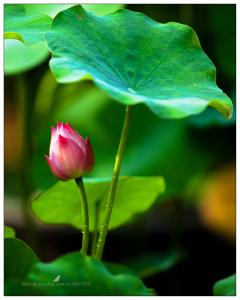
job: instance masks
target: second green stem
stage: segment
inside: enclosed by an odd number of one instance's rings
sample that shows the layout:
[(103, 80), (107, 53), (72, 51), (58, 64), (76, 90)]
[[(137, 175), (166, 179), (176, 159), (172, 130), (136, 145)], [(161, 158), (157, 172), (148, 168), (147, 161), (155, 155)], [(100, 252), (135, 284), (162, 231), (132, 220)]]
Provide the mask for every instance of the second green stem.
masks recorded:
[(108, 230), (108, 228), (112, 211), (114, 201), (117, 189), (117, 186), (120, 172), (123, 155), (125, 148), (127, 140), (128, 133), (130, 120), (130, 106), (126, 106), (126, 111), (124, 123), (122, 131), (119, 145), (115, 161), (112, 179), (110, 186), (108, 197), (106, 205), (106, 211), (105, 216), (103, 222), (101, 226), (98, 240), (96, 250), (96, 257), (97, 259), (101, 259), (104, 247), (106, 237)]
[(86, 255), (87, 255), (89, 239), (89, 215), (88, 206), (87, 197), (83, 181), (82, 177), (78, 177), (80, 178), (75, 179), (75, 181), (79, 188), (81, 195), (82, 213), (82, 218), (83, 222), (82, 229), (82, 247), (81, 252)]

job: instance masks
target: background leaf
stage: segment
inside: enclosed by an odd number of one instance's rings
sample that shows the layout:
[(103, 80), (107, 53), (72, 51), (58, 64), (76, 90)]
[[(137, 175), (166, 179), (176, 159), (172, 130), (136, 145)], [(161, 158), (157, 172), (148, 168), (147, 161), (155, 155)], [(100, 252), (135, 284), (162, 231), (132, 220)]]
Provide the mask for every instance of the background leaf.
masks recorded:
[(28, 272), (31, 267), (34, 263), (40, 261), (30, 247), (21, 240), (14, 238), (7, 238), (5, 239), (4, 240), (4, 276), (5, 280), (19, 280), (23, 278)]
[[(112, 229), (120, 226), (128, 222), (138, 214), (144, 213), (153, 205), (157, 198), (164, 190), (164, 182), (162, 177), (121, 177), (119, 181), (117, 193), (115, 200), (111, 219), (109, 229)], [(35, 214), (42, 222), (53, 224), (69, 224), (80, 229), (82, 224), (81, 208), (80, 203), (80, 194), (75, 182), (73, 180), (65, 182), (59, 182), (51, 188), (42, 194), (32, 202), (32, 207)], [(100, 200), (100, 219), (101, 221), (105, 211), (105, 204), (110, 181), (106, 179), (87, 179), (84, 181), (88, 198), (90, 219), (90, 230), (94, 229), (95, 210), (96, 203)]]
[(170, 251), (166, 254), (164, 255), (160, 255), (157, 253), (151, 253), (140, 256), (132, 260), (127, 263), (128, 267), (136, 273), (139, 277), (144, 278), (148, 277), (153, 276), (158, 273), (166, 271), (170, 269), (183, 259), (184, 255), (183, 251), (181, 251), (177, 249)]
[[(26, 11), (29, 13), (42, 13), (54, 18), (60, 11), (65, 10), (75, 5), (73, 4), (27, 4), (26, 6), (25, 4)], [(125, 6), (124, 4), (83, 4), (84, 9), (88, 11), (92, 12), (98, 15), (104, 15), (112, 13), (121, 8)]]
[(4, 238), (14, 238), (16, 234), (15, 235), (15, 230), (12, 228), (8, 226), (4, 225)]
[[(63, 296), (80, 295), (95, 295), (99, 296), (104, 295), (111, 295), (148, 296), (153, 295), (153, 291), (145, 287), (140, 279), (131, 272), (126, 273), (126, 268), (124, 267), (111, 264), (111, 267), (106, 266), (100, 261), (83, 255), (78, 252), (65, 255), (50, 263), (36, 263), (27, 277), (28, 281), (32, 282), (43, 283), (38, 289), (40, 295), (59, 295)], [(51, 282), (57, 277), (55, 276), (59, 276), (59, 284), (44, 286), (44, 283)], [(111, 268), (114, 271), (110, 271)]]
[(35, 44), (31, 46), (26, 46), (21, 42), (17, 40), (12, 40), (8, 39), (4, 41), (4, 73), (7, 75), (14, 75), (29, 70), (34, 67), (41, 63), (48, 57), (49, 53), (45, 42), (40, 42)]
[[(26, 46), (21, 42), (23, 41), (20, 35), (16, 36), (21, 40), (11, 39), (5, 39), (4, 44), (4, 73), (7, 75), (14, 75), (23, 72), (27, 71), (43, 62), (48, 56), (49, 52), (47, 47), (45, 41), (40, 42), (31, 46)], [(9, 14), (17, 10), (21, 14), (24, 10), (27, 15), (36, 15), (43, 14), (53, 18), (61, 11), (74, 6), (74, 4), (26, 4), (22, 5), (16, 4), (5, 9), (9, 12), (5, 14), (9, 19)], [(84, 7), (87, 11), (91, 11), (99, 15), (103, 15), (107, 14), (112, 13), (118, 9), (124, 7), (124, 4), (99, 4), (85, 4)], [(15, 27), (11, 26), (12, 30), (17, 30), (16, 25)]]
[(30, 11), (27, 4), (5, 4), (4, 9), (5, 17), (4, 15), (5, 25), (5, 37), (13, 39), (4, 39), (4, 71), (6, 75), (13, 75), (27, 71), (43, 62), (47, 58), (49, 53), (44, 37), (44, 33), (49, 29), (52, 19), (45, 15), (44, 12), (38, 11)]
[(87, 75), (91, 76), (98, 86), (104, 90), (114, 99), (124, 104), (133, 105), (139, 103), (144, 103), (156, 114), (160, 117), (171, 118), (180, 118), (200, 113), (209, 105), (213, 107), (226, 116), (230, 116), (232, 112), (232, 102), (215, 84), (215, 69), (213, 64), (202, 50), (195, 32), (188, 26), (177, 23), (160, 24), (141, 14), (126, 10), (121, 10), (111, 15), (101, 17), (88, 13), (80, 6), (75, 6), (62, 12), (54, 19), (51, 29), (46, 35), (46, 40), (53, 55), (50, 64), (52, 70), (59, 82), (71, 82), (80, 80)]
[(44, 34), (49, 28), (53, 20), (48, 16), (43, 14), (27, 14), (24, 4), (4, 4), (4, 18), (5, 24), (4, 28), (5, 32), (4, 34), (5, 38), (11, 38), (16, 39), (24, 43), (29, 46), (44, 40)]
[(34, 295), (30, 288), (26, 284), (25, 277), (34, 263), (38, 262), (39, 260), (33, 251), (26, 243), (21, 240), (14, 238), (5, 238), (4, 241), (4, 296), (25, 295), (30, 295), (28, 294)]
[(228, 277), (218, 281), (219, 282), (216, 282), (213, 288), (213, 292), (214, 296), (235, 296), (236, 294), (236, 274), (233, 275)]
[(61, 11), (69, 8), (75, 5), (73, 4), (53, 4), (47, 3), (49, 4), (25, 4), (24, 6), (27, 14), (42, 14), (47, 15), (52, 18), (53, 18)]
[(32, 250), (21, 240), (12, 239), (6, 239), (4, 244), (5, 248), (4, 266), (5, 274), (5, 295), (11, 296), (14, 295), (67, 295), (133, 295), (153, 295), (153, 290), (147, 289), (139, 278), (130, 270), (126, 267), (119, 265), (108, 263), (106, 265), (100, 261), (83, 255), (79, 252), (67, 254), (51, 262), (47, 263), (40, 262)]

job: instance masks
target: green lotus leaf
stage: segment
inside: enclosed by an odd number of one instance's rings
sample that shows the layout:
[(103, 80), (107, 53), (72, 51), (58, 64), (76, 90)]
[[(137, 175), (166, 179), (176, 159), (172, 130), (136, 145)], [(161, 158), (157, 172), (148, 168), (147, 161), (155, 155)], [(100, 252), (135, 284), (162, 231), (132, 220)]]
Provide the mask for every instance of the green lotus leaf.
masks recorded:
[[(117, 194), (115, 200), (111, 219), (109, 229), (113, 229), (129, 222), (134, 217), (145, 212), (154, 204), (158, 197), (164, 190), (164, 182), (162, 177), (159, 177), (121, 177), (118, 184)], [(69, 224), (79, 229), (82, 227), (82, 217), (81, 210), (80, 193), (74, 180), (64, 182), (59, 182), (35, 199), (32, 203), (32, 208), (36, 216), (45, 223), (54, 224)], [(88, 199), (90, 219), (90, 229), (94, 230), (94, 223), (97, 203), (100, 203), (99, 218), (101, 221), (105, 212), (105, 205), (109, 188), (110, 180), (106, 179), (84, 179)]]
[(235, 296), (236, 294), (236, 274), (233, 274), (233, 275), (226, 278), (220, 280), (215, 283), (213, 288), (213, 292), (214, 296)]
[(82, 4), (82, 6), (85, 10), (93, 13), (97, 15), (105, 15), (113, 13), (119, 9), (124, 7), (126, 5), (122, 3), (120, 4)]
[(39, 295), (58, 295), (62, 296), (85, 295), (95, 295), (99, 296), (104, 295), (121, 295), (148, 296), (153, 295), (153, 290), (146, 288), (142, 282), (133, 272), (129, 271), (125, 267), (112, 264), (109, 265), (93, 258), (82, 255), (80, 252), (75, 252), (63, 256), (50, 263), (44, 263), (40, 262), (35, 264), (27, 276), (27, 281), (30, 282), (37, 283)]
[(16, 234), (15, 235), (15, 230), (12, 228), (8, 226), (4, 225), (4, 238), (14, 238)]
[[(42, 21), (47, 22), (48, 25), (49, 19), (42, 16), (46, 15), (52, 18), (56, 16), (57, 13), (70, 7), (74, 6), (74, 4), (25, 4), (23, 5), (6, 5), (5, 10), (5, 21), (8, 26), (4, 28), (10, 28), (11, 31), (5, 32), (4, 51), (4, 73), (7, 75), (15, 75), (27, 71), (43, 62), (48, 56), (49, 52), (46, 44), (43, 40), (43, 36), (39, 36), (39, 32), (37, 33), (41, 41), (30, 46), (24, 45), (23, 31), (25, 32), (24, 35), (28, 40), (30, 32), (26, 33), (26, 29), (18, 24), (16, 20), (16, 14), (14, 17), (13, 13), (17, 12), (20, 17), (24, 17), (24, 22), (28, 22), (25, 16), (33, 16), (35, 17), (41, 15)], [(111, 13), (124, 6), (123, 4), (85, 4), (84, 7), (87, 11), (91, 11), (99, 15), (103, 15)], [(33, 31), (36, 35), (36, 30), (39, 28), (31, 27)], [(45, 30), (50, 28), (47, 26)], [(28, 25), (32, 27), (32, 24)], [(10, 21), (10, 26), (8, 25)], [(30, 19), (31, 23), (32, 19)]]
[(40, 42), (35, 44), (31, 46), (26, 46), (21, 42), (17, 40), (12, 39), (8, 39), (4, 41), (4, 73), (7, 75), (13, 75), (21, 73), (31, 69), (36, 66), (40, 64), (48, 57), (49, 53), (45, 42)]
[(146, 278), (155, 275), (155, 274), (167, 271), (172, 268), (182, 260), (185, 258), (185, 253), (181, 250), (177, 249), (173, 249), (163, 255), (158, 253), (152, 253), (146, 254), (139, 256), (137, 256), (128, 262), (127, 261), (127, 265), (132, 271), (133, 269), (136, 274), (142, 278)]
[(197, 35), (191, 28), (185, 25), (172, 22), (164, 24), (158, 23), (140, 13), (122, 9), (112, 14), (104, 16), (98, 16), (86, 11), (80, 6), (74, 6), (58, 14), (53, 21), (50, 31), (46, 33), (46, 40), (53, 56), (50, 62), (51, 69), (58, 81), (64, 83), (78, 81), (90, 75), (100, 88), (107, 92), (115, 100), (126, 105), (132, 105), (143, 103), (148, 106), (150, 110), (160, 117), (171, 118), (180, 118), (200, 113), (210, 106), (222, 113), (225, 117), (230, 117), (232, 113), (232, 101), (217, 86), (215, 81), (216, 71), (213, 64), (201, 48)]
[(30, 247), (24, 242), (22, 240), (11, 237), (12, 238), (5, 238), (4, 241), (4, 295), (6, 296), (25, 295), (34, 294), (26, 284), (25, 278), (27, 274), (31, 268), (34, 264), (39, 261), (38, 257), (36, 255)]
[(27, 296), (32, 295), (36, 296), (57, 295), (65, 296), (76, 295), (146, 295), (153, 295), (153, 290), (146, 288), (141, 280), (135, 273), (124, 266), (108, 263), (104, 263), (96, 259), (82, 255), (80, 252), (70, 253), (62, 256), (51, 262), (45, 263), (41, 262), (29, 246), (19, 239), (7, 238), (4, 242), (4, 278), (5, 276), (4, 288), (6, 296)]
[(4, 39), (16, 39), (24, 43), (28, 46), (32, 45), (39, 42), (44, 41), (44, 36), (45, 32), (49, 30), (52, 20), (49, 16), (42, 14), (33, 14), (27, 13), (24, 4), (4, 4)]
[(30, 247), (26, 244), (22, 240), (14, 238), (6, 238), (4, 241), (4, 276), (5, 280), (19, 280), (23, 278), (27, 274), (31, 267), (34, 263), (39, 261), (39, 260), (36, 255)]

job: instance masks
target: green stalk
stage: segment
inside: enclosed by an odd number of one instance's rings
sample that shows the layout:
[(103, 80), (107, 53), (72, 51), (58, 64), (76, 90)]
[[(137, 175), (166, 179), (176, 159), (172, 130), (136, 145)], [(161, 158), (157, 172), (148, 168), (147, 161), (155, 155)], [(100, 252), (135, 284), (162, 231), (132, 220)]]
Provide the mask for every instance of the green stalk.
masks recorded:
[(82, 226), (82, 247), (81, 252), (86, 255), (87, 255), (89, 238), (89, 215), (88, 206), (87, 197), (83, 181), (82, 177), (80, 177), (74, 180), (79, 188), (81, 195), (82, 214), (83, 225)]
[(97, 242), (98, 230), (99, 221), (100, 205), (100, 201), (96, 201), (98, 202), (95, 202), (95, 213), (94, 226), (94, 230), (92, 238), (91, 252), (91, 256), (94, 256), (95, 254), (96, 246)]
[(120, 172), (123, 155), (125, 148), (127, 140), (128, 133), (130, 120), (130, 106), (126, 106), (126, 111), (124, 123), (122, 131), (118, 149), (115, 161), (113, 172), (112, 180), (110, 186), (108, 197), (106, 205), (106, 209), (105, 216), (103, 222), (101, 226), (98, 240), (96, 250), (96, 257), (97, 259), (101, 259), (104, 247), (109, 224), (113, 206), (114, 201), (117, 189), (117, 186)]

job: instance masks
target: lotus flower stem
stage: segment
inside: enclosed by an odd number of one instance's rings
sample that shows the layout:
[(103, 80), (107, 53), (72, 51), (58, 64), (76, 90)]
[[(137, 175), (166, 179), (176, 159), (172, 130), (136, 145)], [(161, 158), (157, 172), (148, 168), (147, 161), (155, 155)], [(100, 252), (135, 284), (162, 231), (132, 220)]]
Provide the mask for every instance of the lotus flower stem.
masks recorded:
[(106, 210), (103, 222), (101, 226), (98, 240), (96, 250), (96, 257), (97, 259), (101, 259), (104, 247), (109, 224), (115, 197), (117, 189), (118, 181), (120, 173), (121, 165), (124, 152), (127, 140), (129, 128), (130, 118), (130, 106), (126, 106), (126, 111), (124, 123), (122, 131), (118, 149), (115, 161), (113, 172), (112, 180), (110, 186), (108, 197), (106, 205)]
[(81, 252), (86, 255), (87, 255), (88, 246), (89, 238), (89, 215), (88, 206), (87, 197), (82, 177), (80, 177), (74, 180), (79, 188), (81, 195), (82, 214), (82, 221), (83, 219), (82, 228), (82, 247)]
[(100, 199), (96, 202), (95, 203), (95, 213), (94, 226), (94, 230), (92, 238), (91, 252), (91, 256), (95, 256), (96, 247), (98, 234), (99, 219), (100, 209)]

